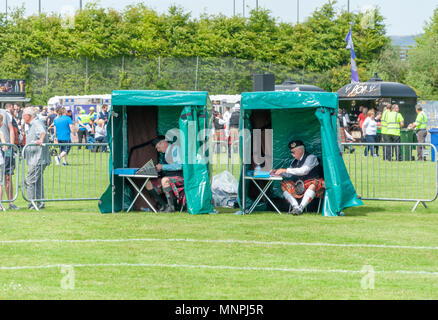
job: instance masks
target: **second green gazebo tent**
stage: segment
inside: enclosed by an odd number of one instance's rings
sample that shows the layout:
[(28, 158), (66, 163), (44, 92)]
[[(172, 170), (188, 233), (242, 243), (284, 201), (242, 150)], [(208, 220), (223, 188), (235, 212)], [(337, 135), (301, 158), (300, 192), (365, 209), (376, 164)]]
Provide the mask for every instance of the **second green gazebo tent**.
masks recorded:
[[(345, 167), (337, 141), (337, 119), (338, 97), (336, 93), (316, 92), (254, 92), (250, 93), (242, 93), (241, 106), (241, 118), (240, 125), (241, 131), (240, 146), (242, 163), (246, 163), (242, 168), (241, 177), (239, 185), (239, 200), (243, 211), (253, 204), (254, 198), (251, 194), (250, 181), (242, 178), (250, 170), (254, 168), (253, 154), (247, 152), (252, 145), (251, 140), (255, 129), (261, 129), (262, 133), (268, 129), (272, 129), (272, 142), (273, 168), (288, 167), (292, 159), (287, 144), (291, 139), (300, 139), (305, 143), (307, 151), (316, 155), (321, 161), (323, 166), (326, 189), (321, 213), (325, 216), (336, 216), (346, 208), (363, 204), (356, 193)], [(280, 201), (282, 192), (279, 182), (274, 182), (270, 190), (270, 196)], [(268, 210), (268, 203), (260, 203), (256, 210), (260, 211)], [(264, 150), (265, 155), (268, 150)], [(244, 158), (243, 151), (246, 155)]]

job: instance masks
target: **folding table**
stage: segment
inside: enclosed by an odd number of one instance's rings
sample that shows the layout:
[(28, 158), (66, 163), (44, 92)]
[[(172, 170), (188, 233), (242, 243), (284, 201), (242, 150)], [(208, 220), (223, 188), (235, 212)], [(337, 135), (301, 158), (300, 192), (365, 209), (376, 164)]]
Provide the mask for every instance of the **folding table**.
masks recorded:
[[(126, 174), (118, 174), (119, 177), (126, 178), (131, 184), (137, 193), (135, 197), (127, 210), (127, 212), (129, 212), (134, 204), (138, 197), (141, 196), (155, 213), (157, 213), (156, 209), (154, 207), (143, 194), (142, 192), (148, 181), (152, 178), (158, 178), (158, 176), (154, 175), (146, 175)], [(145, 178), (145, 180), (141, 187), (139, 189), (132, 179), (133, 178)]]
[[(271, 200), (266, 193), (269, 188), (274, 181), (282, 181), (283, 177), (279, 176), (261, 177), (259, 177), (251, 175), (246, 175), (245, 178), (247, 180), (251, 180), (256, 186), (259, 189), (260, 193), (250, 208), (247, 213), (249, 214), (252, 213), (258, 203), (259, 203), (263, 196), (264, 196), (278, 213), (281, 214), (281, 212), (275, 205)], [(257, 180), (264, 181), (268, 181), (264, 188), (262, 189), (257, 182)], [(244, 199), (243, 200), (245, 204), (246, 198), (245, 200), (246, 195), (244, 195)]]

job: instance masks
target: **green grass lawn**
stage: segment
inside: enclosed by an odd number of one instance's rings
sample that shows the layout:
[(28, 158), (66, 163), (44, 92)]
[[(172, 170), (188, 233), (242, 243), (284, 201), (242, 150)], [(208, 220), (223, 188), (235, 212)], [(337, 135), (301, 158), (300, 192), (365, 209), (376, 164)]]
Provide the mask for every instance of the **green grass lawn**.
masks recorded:
[[(410, 204), (369, 202), (363, 207), (347, 209), (345, 217), (325, 218), (312, 214), (299, 216), (259, 213), (243, 216), (234, 215), (230, 209), (211, 215), (190, 215), (186, 213), (158, 214), (140, 212), (100, 215), (94, 202), (50, 203), (46, 209), (38, 213), (26, 211), (0, 213), (0, 299), (438, 299), (438, 236), (436, 229), (438, 222), (438, 205), (434, 202), (429, 209), (420, 208), (412, 214)], [(144, 239), (136, 241), (93, 242), (6, 242), (13, 240), (26, 240), (31, 239), (74, 240), (113, 239)], [(364, 289), (361, 284), (364, 276), (361, 271), (367, 264), (374, 269), (374, 289)], [(315, 244), (384, 245), (380, 246), (336, 246), (308, 245)], [(72, 265), (74, 276), (63, 272), (61, 265)], [(66, 277), (74, 280), (74, 286), (65, 287)], [(13, 269), (9, 267), (30, 267), (26, 269)], [(49, 265), (55, 265), (50, 268), (36, 268)], [(174, 241), (184, 239), (191, 241)]]
[[(46, 202), (46, 209), (39, 212), (24, 210), (0, 212), (0, 299), (438, 299), (438, 202), (431, 202), (428, 209), (421, 207), (411, 214), (413, 203), (365, 201), (365, 206), (346, 209), (344, 217), (324, 218), (315, 214), (296, 216), (266, 212), (259, 212), (243, 216), (235, 214), (233, 209), (219, 209), (219, 214), (199, 215), (138, 212), (100, 215), (97, 206), (97, 201)], [(49, 192), (55, 198), (65, 193), (62, 188), (69, 183), (75, 186), (72, 197), (85, 195), (98, 197), (100, 190), (94, 190), (97, 182), (107, 187), (107, 166), (101, 176), (87, 180), (88, 175), (99, 170), (100, 162), (90, 165), (87, 158), (89, 151), (72, 151), (70, 167), (50, 166), (46, 171), (46, 182), (58, 187)], [(365, 172), (362, 167), (352, 182), (365, 185)], [(365, 164), (379, 159), (356, 158), (356, 163)], [(20, 197), (16, 204), (23, 208), (28, 206)], [(389, 178), (383, 178), (382, 183), (389, 189)], [(227, 165), (221, 157), (219, 168)], [(422, 166), (413, 161), (409, 166)], [(401, 166), (409, 164), (403, 162), (394, 165)]]

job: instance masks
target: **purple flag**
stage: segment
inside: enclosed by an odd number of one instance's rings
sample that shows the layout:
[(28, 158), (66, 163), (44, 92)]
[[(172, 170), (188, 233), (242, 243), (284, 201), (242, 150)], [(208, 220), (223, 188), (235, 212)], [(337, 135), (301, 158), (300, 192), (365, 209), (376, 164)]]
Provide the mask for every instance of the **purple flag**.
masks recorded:
[(346, 49), (350, 49), (351, 51), (351, 83), (358, 83), (359, 81), (359, 77), (355, 60), (356, 56), (354, 50), (351, 26), (350, 29), (345, 40), (347, 43)]

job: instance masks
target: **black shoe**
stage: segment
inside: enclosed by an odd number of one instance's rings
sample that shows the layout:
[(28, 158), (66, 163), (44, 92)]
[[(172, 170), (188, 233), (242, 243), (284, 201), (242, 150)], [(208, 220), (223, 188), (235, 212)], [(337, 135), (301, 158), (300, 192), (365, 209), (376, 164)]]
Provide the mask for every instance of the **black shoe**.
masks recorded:
[(161, 212), (167, 213), (171, 213), (176, 211), (175, 206), (173, 205), (167, 205), (165, 209), (166, 210), (164, 210)]
[(156, 202), (158, 207), (158, 211), (161, 212), (166, 210), (166, 203), (160, 194), (159, 195), (155, 189), (151, 189), (153, 190), (148, 191), (149, 193), (155, 201)]
[(37, 205), (37, 206), (39, 210), (44, 209), (45, 209), (45, 204), (42, 202)]
[(174, 194), (173, 193), (172, 188), (168, 187), (170, 188), (163, 189), (167, 200), (167, 206), (165, 211), (163, 212), (175, 212), (176, 210), (176, 198)]
[(11, 203), (10, 205), (9, 203), (9, 210), (19, 210), (20, 208), (15, 205), (16, 204)]

